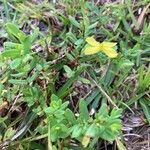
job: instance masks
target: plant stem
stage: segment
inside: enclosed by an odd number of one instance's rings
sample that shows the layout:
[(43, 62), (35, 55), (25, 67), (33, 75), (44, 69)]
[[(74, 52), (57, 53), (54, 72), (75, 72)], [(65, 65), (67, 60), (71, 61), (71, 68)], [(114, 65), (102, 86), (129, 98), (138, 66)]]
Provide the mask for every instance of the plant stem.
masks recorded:
[(50, 129), (50, 121), (48, 119), (48, 150), (53, 150), (51, 141), (51, 137), (50, 134), (51, 134)]

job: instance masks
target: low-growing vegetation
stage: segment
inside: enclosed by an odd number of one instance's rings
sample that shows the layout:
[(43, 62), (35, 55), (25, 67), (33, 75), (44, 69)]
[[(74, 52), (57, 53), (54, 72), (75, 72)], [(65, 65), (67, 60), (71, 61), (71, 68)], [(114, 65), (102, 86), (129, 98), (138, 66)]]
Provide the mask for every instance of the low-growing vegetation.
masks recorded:
[(0, 0), (0, 11), (1, 15), (0, 22), (0, 124), (0, 149), (37, 150), (105, 150), (109, 149), (116, 150), (127, 150), (125, 149), (139, 150), (143, 149), (148, 150), (150, 147), (150, 134), (149, 130), (150, 118), (150, 46), (150, 0), (144, 0), (135, 1), (129, 0), (108, 1), (102, 0), (93, 1), (79, 0), (55, 0), (51, 1), (45, 0)]

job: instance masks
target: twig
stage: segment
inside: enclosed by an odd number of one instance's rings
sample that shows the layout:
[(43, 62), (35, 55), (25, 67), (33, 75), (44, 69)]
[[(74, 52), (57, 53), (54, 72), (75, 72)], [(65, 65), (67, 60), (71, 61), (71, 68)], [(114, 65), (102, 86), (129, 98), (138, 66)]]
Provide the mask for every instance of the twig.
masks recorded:
[(51, 140), (51, 134), (50, 136), (51, 133), (50, 129), (51, 131), (50, 126), (50, 122), (49, 120), (48, 127), (48, 150), (53, 150)]
[(137, 134), (131, 133), (133, 134), (129, 133), (131, 134), (124, 134), (123, 137), (129, 136), (133, 136), (137, 137), (142, 138), (142, 136)]
[(13, 103), (11, 107), (8, 112), (8, 115), (10, 113), (17, 102), (18, 99), (20, 99), (18, 98), (24, 94), (19, 93), (15, 98)]
[(139, 17), (137, 23), (138, 21), (139, 26), (135, 29), (138, 30), (140, 30), (138, 29), (142, 26), (145, 15), (146, 14), (149, 7), (150, 7), (150, 3), (145, 7), (144, 7), (142, 12)]

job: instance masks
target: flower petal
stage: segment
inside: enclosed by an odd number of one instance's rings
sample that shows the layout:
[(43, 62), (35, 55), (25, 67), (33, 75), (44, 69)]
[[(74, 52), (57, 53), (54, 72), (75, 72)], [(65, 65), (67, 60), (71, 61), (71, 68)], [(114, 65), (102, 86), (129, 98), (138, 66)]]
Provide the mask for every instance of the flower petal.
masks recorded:
[(94, 36), (86, 38), (86, 41), (89, 45), (94, 46), (99, 46), (100, 43), (96, 41), (93, 37)]
[(87, 55), (91, 55), (96, 53), (100, 51), (100, 49), (97, 45), (97, 47), (93, 47), (89, 46), (90, 47), (86, 47), (84, 51), (84, 54)]
[(108, 57), (113, 58), (117, 57), (118, 53), (112, 48), (109, 47), (105, 48), (104, 47), (103, 51)]
[(118, 43), (112, 42), (103, 42), (101, 43), (103, 47), (113, 47)]

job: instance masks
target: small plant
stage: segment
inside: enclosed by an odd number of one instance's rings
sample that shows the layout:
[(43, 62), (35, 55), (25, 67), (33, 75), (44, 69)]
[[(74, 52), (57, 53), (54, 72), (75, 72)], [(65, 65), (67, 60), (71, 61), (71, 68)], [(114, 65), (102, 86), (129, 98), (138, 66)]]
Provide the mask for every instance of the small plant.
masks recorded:
[[(3, 74), (2, 77), (3, 83), (7, 81), (8, 79), (8, 83), (13, 84), (27, 85), (28, 84), (34, 81), (40, 72), (43, 68), (44, 63), (42, 62), (45, 61), (39, 58), (35, 53), (31, 51), (31, 48), (32, 44), (37, 36), (37, 34), (38, 30), (35, 30), (35, 31), (32, 35), (28, 36), (26, 34), (19, 30), (19, 28), (15, 25), (11, 23), (7, 23), (6, 25), (6, 29), (11, 38), (17, 42), (5, 42), (4, 45), (4, 51), (0, 54), (1, 60), (0, 58), (1, 64), (1, 66), (4, 72), (7, 70), (6, 74)], [(34, 68), (34, 70), (31, 75), (32, 76), (28, 76), (28, 75), (32, 69), (33, 70)], [(8, 64), (7, 68), (6, 65), (6, 64)]]
[[(132, 149), (149, 149), (149, 140), (150, 108), (150, 69), (149, 65), (150, 47), (149, 0), (140, 1), (116, 1), (114, 0), (109, 2), (77, 0), (59, 0), (47, 1), (35, 0), (31, 2), (30, 0), (2, 0), (0, 3), (1, 16), (0, 23), (0, 123), (0, 149), (23, 150), (80, 150), (117, 149), (121, 150)], [(137, 137), (134, 132), (139, 130)], [(122, 132), (122, 124), (124, 128)], [(132, 130), (128, 127), (132, 126)]]
[[(1, 96), (2, 100), (6, 97), (10, 96), (10, 103), (14, 98), (13, 93), (15, 92), (8, 89), (6, 93), (5, 90), (6, 86), (11, 86), (19, 95), (22, 94), (22, 100), (27, 103), (28, 107), (32, 108), (32, 112), (33, 118), (42, 116), (47, 118), (35, 129), (35, 133), (42, 134), (47, 134), (49, 142), (48, 143), (48, 147), (57, 147), (60, 142), (66, 143), (66, 147), (71, 146), (70, 139), (75, 140), (79, 142), (80, 146), (87, 147), (94, 147), (95, 143), (99, 138), (111, 141), (115, 140), (120, 133), (121, 127), (121, 121), (119, 118), (121, 114), (120, 110), (112, 109), (110, 115), (106, 104), (102, 104), (102, 105), (98, 112), (91, 116), (90, 116), (85, 102), (82, 98), (79, 102), (79, 113), (76, 114), (68, 108), (69, 102), (67, 101), (63, 103), (59, 97), (52, 93), (51, 100), (47, 99), (47, 91), (42, 91), (40, 85), (33, 83), (40, 75), (40, 73), (46, 71), (45, 68), (47, 68), (47, 63), (40, 57), (36, 53), (31, 51), (31, 47), (33, 42), (37, 35), (37, 33), (28, 36), (18, 29), (18, 27), (11, 23), (9, 23), (5, 26), (10, 36), (15, 42), (5, 42), (4, 44), (5, 50), (1, 54), (1, 63), (5, 66), (1, 66), (2, 71), (6, 72), (5, 76), (2, 74), (1, 92)], [(68, 88), (72, 83), (78, 76), (82, 70), (82, 67), (77, 69), (77, 71), (72, 71), (68, 66), (64, 65), (65, 70), (69, 79), (67, 83), (60, 89), (55, 93), (61, 97), (63, 97)], [(9, 130), (5, 129), (7, 134), (10, 130), (11, 132), (10, 136), (5, 136), (5, 139), (8, 138), (16, 139), (18, 136), (12, 128), (7, 129)], [(85, 82), (90, 81), (80, 77), (78, 79)], [(106, 45), (111, 48), (110, 43), (103, 43), (103, 45), (107, 44)], [(46, 103), (46, 99), (50, 101), (50, 105)], [(92, 42), (96, 42), (92, 37)], [(94, 142), (91, 146), (90, 141)], [(0, 103), (4, 103), (3, 101)]]
[[(61, 99), (59, 99), (56, 95), (52, 95), (51, 97), (51, 101), (50, 106), (45, 108), (44, 111), (45, 112), (47, 117), (47, 121), (46, 121), (49, 125), (49, 128), (46, 124), (47, 128), (47, 133), (50, 126), (50, 128), (50, 138), (52, 142), (57, 142), (62, 139), (65, 144), (67, 140), (69, 143), (67, 137), (72, 137), (70, 138), (75, 139), (81, 143), (85, 147), (89, 146), (90, 141), (96, 142), (99, 138), (104, 139), (109, 141), (113, 141), (114, 140), (119, 136), (121, 128), (121, 120), (119, 119), (121, 115), (121, 110), (117, 109), (113, 109), (109, 115), (109, 112), (106, 104), (102, 104), (102, 105), (98, 112), (93, 116), (89, 116), (89, 113), (85, 102), (82, 98), (79, 103), (79, 112), (80, 113), (75, 116), (74, 114), (68, 107), (69, 102), (68, 101), (63, 103)], [(40, 133), (40, 130), (44, 127), (38, 127)]]

